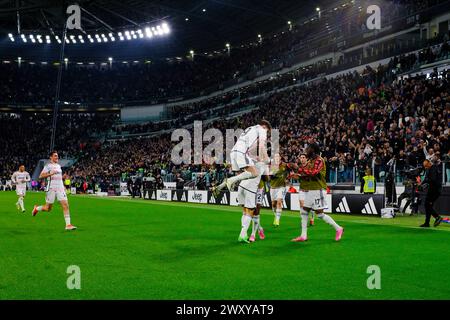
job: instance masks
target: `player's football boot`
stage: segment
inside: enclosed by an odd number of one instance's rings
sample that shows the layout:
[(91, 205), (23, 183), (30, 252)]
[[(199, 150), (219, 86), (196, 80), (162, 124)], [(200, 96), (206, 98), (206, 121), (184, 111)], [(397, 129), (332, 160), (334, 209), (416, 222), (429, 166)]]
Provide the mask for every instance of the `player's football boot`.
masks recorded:
[(440, 225), (443, 220), (444, 219), (440, 216), (435, 220), (434, 225), (434, 227), (436, 227)]
[(16, 206), (17, 210), (20, 211), (20, 206), (18, 202), (17, 201)]
[(249, 242), (255, 242), (255, 240), (256, 240), (254, 235), (251, 235), (249, 239)]
[(68, 225), (66, 225), (65, 230), (74, 230), (78, 228), (70, 224)]
[(38, 214), (37, 206), (35, 205), (32, 211), (32, 216), (36, 216), (37, 212)]
[(238, 241), (239, 242), (250, 243), (248, 237), (248, 236), (243, 237), (239, 236)]
[(259, 236), (260, 239), (263, 240), (265, 239), (265, 236), (264, 231), (261, 227), (258, 232)]
[(291, 240), (293, 242), (305, 242), (307, 241), (307, 237), (304, 237), (301, 236), (297, 237)]
[(23, 208), (22, 213), (25, 213), (27, 211), (24, 209)]
[(342, 228), (336, 231), (336, 236), (335, 240), (338, 241), (340, 241), (344, 232), (344, 228)]
[(275, 227), (279, 227), (279, 220), (275, 217), (273, 222), (273, 226)]

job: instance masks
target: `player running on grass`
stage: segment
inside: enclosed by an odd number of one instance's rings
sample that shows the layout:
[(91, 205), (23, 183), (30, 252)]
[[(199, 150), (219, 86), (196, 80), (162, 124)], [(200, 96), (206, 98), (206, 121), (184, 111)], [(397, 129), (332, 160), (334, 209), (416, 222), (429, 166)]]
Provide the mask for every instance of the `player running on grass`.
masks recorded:
[(286, 194), (286, 184), (289, 171), (286, 163), (281, 162), (281, 157), (279, 154), (275, 154), (273, 163), (271, 164), (270, 171), (271, 174), (270, 179), (270, 189), (272, 210), (274, 214), (273, 226), (278, 227), (279, 225), (282, 212), (284, 198)]
[[(260, 183), (262, 174), (266, 171), (266, 165), (260, 162), (255, 165), (257, 176), (254, 178), (245, 180), (241, 182), (238, 188), (238, 200), (239, 204), (243, 206), (243, 215), (241, 219), (241, 231), (239, 236), (238, 241), (247, 243), (255, 241), (255, 234), (258, 229), (261, 240), (265, 238), (263, 230), (259, 228), (259, 211), (258, 214), (255, 213), (257, 204), (257, 194), (258, 186)], [(251, 222), (253, 222), (252, 233), (251, 237), (249, 238), (247, 233)]]
[(259, 161), (263, 162), (270, 161), (267, 152), (267, 137), (271, 130), (271, 126), (269, 122), (265, 120), (261, 120), (259, 124), (248, 128), (241, 134), (231, 151), (230, 155), (232, 170), (237, 172), (243, 170), (243, 172), (233, 177), (226, 179), (219, 186), (212, 188), (213, 196), (218, 197), (221, 190), (226, 187), (231, 191), (233, 185), (241, 181), (254, 178), (258, 176), (258, 174), (255, 162)]
[(20, 165), (19, 170), (14, 173), (11, 178), (12, 182), (12, 183), (16, 185), (16, 193), (18, 197), (18, 202), (17, 200), (16, 205), (18, 212), (20, 209), (23, 214), (25, 211), (24, 203), (24, 199), (26, 195), (27, 182), (30, 182), (31, 180), (29, 173), (25, 171), (25, 167), (24, 165)]
[(46, 194), (46, 204), (41, 206), (37, 206), (35, 205), (31, 215), (35, 216), (39, 211), (49, 212), (51, 211), (55, 200), (59, 201), (63, 209), (64, 217), (66, 224), (65, 230), (74, 230), (77, 228), (71, 224), (68, 200), (63, 182), (63, 178), (62, 169), (58, 162), (59, 162), (59, 157), (57, 151), (50, 152), (50, 162), (46, 164), (41, 173), (39, 177), (41, 179), (47, 179)]
[(308, 213), (311, 209), (315, 212), (317, 217), (333, 227), (336, 232), (335, 240), (340, 241), (344, 232), (344, 228), (338, 225), (333, 218), (323, 212), (323, 211), (327, 206), (325, 199), (326, 182), (325, 178), (326, 168), (324, 160), (319, 154), (320, 150), (318, 144), (312, 143), (307, 147), (306, 151), (308, 160), (305, 166), (298, 167), (297, 171), (302, 182), (301, 185), (302, 189), (305, 190), (305, 195), (304, 206), (300, 207), (301, 219), (301, 235), (291, 240), (295, 242), (302, 242), (307, 241)]

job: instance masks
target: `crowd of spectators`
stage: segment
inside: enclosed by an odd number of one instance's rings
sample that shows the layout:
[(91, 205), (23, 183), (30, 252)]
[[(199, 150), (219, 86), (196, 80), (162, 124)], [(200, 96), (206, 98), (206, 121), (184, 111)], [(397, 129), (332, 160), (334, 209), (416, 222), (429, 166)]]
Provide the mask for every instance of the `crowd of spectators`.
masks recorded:
[[(410, 166), (420, 165), (425, 156), (424, 148), (427, 153), (433, 153), (441, 157), (449, 153), (449, 119), (448, 114), (450, 110), (449, 81), (450, 77), (448, 73), (444, 73), (438, 78), (436, 74), (420, 77), (389, 81), (384, 75), (391, 73), (390, 66), (380, 66), (377, 70), (368, 68), (361, 74), (353, 73), (307, 86), (297, 87), (273, 94), (259, 102), (255, 110), (242, 116), (228, 120), (222, 119), (206, 126), (217, 128), (223, 132), (227, 129), (246, 128), (263, 118), (269, 120), (280, 132), (281, 153), (286, 161), (295, 161), (299, 153), (309, 141), (319, 142), (328, 165), (327, 177), (330, 182), (352, 182), (354, 171), (363, 172), (367, 167), (375, 168), (375, 178), (380, 179), (380, 173), (388, 171), (388, 162), (396, 156), (397, 170), (401, 171)], [(170, 140), (170, 133), (155, 138), (141, 139), (116, 143), (80, 162), (76, 172), (80, 175), (102, 175), (119, 176), (122, 172), (134, 173), (140, 168), (145, 171), (158, 167), (174, 177), (178, 174), (186, 177), (193, 172), (201, 172), (208, 177), (206, 184), (209, 185), (231, 173), (229, 167), (223, 165), (211, 166), (206, 165), (198, 166), (191, 165), (175, 166), (170, 162), (170, 154), (173, 144)]]

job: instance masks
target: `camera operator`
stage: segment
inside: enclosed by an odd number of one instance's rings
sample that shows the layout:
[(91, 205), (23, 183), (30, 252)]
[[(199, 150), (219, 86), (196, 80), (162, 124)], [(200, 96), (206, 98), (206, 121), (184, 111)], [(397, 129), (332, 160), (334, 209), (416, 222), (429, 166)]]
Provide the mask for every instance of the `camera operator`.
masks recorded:
[(442, 185), (442, 173), (440, 167), (436, 158), (434, 156), (433, 161), (427, 159), (423, 162), (423, 166), (425, 169), (425, 177), (421, 185), (421, 189), (427, 189), (425, 204), (426, 218), (424, 223), (420, 227), (426, 228), (430, 227), (430, 220), (432, 215), (435, 218), (434, 227), (437, 227), (442, 221), (442, 217), (437, 213), (433, 207), (434, 203), (439, 197), (441, 193)]
[[(418, 208), (420, 203), (419, 199), (418, 186), (420, 183), (420, 169), (414, 168), (401, 173), (405, 178), (403, 183), (405, 188), (403, 193), (399, 196), (397, 205), (401, 213), (405, 213), (407, 208), (411, 205), (411, 215), (418, 213)], [(408, 199), (405, 205), (401, 210), (401, 204), (404, 199)]]

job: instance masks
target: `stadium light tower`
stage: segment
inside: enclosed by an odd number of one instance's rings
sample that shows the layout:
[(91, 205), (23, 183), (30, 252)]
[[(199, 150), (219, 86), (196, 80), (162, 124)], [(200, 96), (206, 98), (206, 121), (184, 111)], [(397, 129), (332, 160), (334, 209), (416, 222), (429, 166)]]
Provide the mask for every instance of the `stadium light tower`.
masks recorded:
[(260, 34), (258, 34), (258, 42), (261, 43), (262, 43), (262, 35)]
[(289, 31), (293, 30), (292, 29), (292, 23), (290, 20), (287, 22), (289, 27)]
[(112, 67), (112, 63), (113, 59), (114, 58), (110, 57), (108, 59), (110, 67), (111, 69)]
[(318, 17), (320, 20), (321, 16), (321, 11), (320, 7), (316, 7), (316, 10), (318, 14)]
[(18, 57), (18, 64), (19, 68), (20, 68), (22, 60), (22, 58), (20, 57)]
[(66, 71), (67, 70), (68, 64), (68, 58), (64, 58), (64, 63)]
[(191, 59), (194, 60), (194, 54), (195, 54), (193, 50), (190, 50), (190, 53), (189, 51)]
[(225, 43), (227, 44), (225, 45), (227, 50), (227, 54), (230, 55), (230, 44), (229, 43)]

